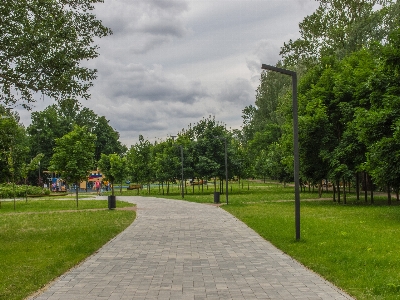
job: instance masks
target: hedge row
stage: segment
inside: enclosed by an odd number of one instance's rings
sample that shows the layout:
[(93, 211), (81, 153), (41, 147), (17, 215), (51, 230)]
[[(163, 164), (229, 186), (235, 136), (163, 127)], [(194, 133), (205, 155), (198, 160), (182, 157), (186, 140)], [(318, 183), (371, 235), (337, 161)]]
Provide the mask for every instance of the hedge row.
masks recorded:
[(13, 183), (8, 183), (6, 184), (0, 184), (0, 198), (13, 198), (14, 196), (14, 190), (15, 192), (15, 197), (25, 197), (25, 195), (47, 195), (51, 193), (48, 189), (44, 189), (40, 187), (27, 185), (15, 185), (13, 189)]

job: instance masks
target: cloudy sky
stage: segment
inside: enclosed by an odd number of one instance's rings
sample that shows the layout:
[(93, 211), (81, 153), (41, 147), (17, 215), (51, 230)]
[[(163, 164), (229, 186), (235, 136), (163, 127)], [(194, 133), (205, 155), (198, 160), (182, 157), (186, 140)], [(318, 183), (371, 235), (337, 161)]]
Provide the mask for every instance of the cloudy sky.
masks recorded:
[[(110, 121), (110, 125), (120, 133), (121, 142), (129, 146), (137, 142), (140, 134), (151, 141), (165, 138), (170, 135), (175, 135), (183, 128), (211, 115), (231, 128), (240, 128), (242, 121), (241, 115), (244, 107), (255, 102), (255, 91), (259, 83), (262, 63), (275, 65), (279, 58), (279, 51), (284, 42), (299, 37), (298, 23), (315, 10), (318, 4), (315, 0), (107, 0), (96, 6), (95, 14), (113, 31), (113, 35), (95, 41), (100, 47), (100, 56), (89, 63), (89, 67), (98, 69), (98, 78), (91, 89), (92, 98), (88, 101), (83, 101), (83, 105), (90, 108), (98, 115), (105, 116)], [(50, 98), (38, 102), (35, 110), (40, 110), (53, 103)], [(28, 126), (30, 118), (28, 113), (20, 111), (23, 122)]]

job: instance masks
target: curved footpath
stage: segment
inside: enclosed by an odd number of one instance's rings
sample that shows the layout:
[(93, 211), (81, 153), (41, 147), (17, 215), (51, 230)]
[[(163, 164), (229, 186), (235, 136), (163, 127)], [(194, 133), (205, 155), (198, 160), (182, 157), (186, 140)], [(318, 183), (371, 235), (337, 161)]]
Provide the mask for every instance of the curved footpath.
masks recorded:
[(127, 229), (78, 266), (60, 277), (40, 294), (30, 298), (35, 300), (78, 299), (169, 299), (173, 300), (184, 299), (342, 299), (353, 299), (270, 244), (243, 223), (219, 207), (182, 201), (154, 198), (124, 197), (124, 200), (137, 204), (137, 218)]

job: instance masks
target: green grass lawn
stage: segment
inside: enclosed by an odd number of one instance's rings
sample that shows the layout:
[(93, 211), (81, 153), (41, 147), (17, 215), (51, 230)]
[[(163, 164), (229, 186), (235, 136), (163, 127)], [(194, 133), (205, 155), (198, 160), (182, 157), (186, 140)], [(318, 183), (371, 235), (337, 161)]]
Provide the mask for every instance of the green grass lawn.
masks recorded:
[[(357, 203), (354, 193), (348, 194), (347, 205), (335, 203), (331, 200), (332, 194), (328, 192), (322, 195), (323, 199), (318, 199), (318, 192), (301, 192), (301, 241), (295, 241), (293, 186), (284, 187), (275, 183), (252, 182), (241, 187), (236, 183), (229, 187), (229, 204), (221, 207), (240, 219), (266, 239), (288, 254), (358, 299), (400, 299), (400, 261), (397, 256), (400, 251), (400, 205), (396, 200), (391, 207), (386, 205), (386, 195), (375, 194), (375, 205), (366, 204), (362, 198)], [(78, 210), (73, 198), (65, 198), (61, 201), (50, 200), (38, 200), (18, 201), (14, 212), (13, 202), (2, 202), (0, 212), (0, 299), (21, 299), (35, 291), (91, 254), (132, 222), (135, 216), (134, 211), (108, 211), (106, 201), (80, 200)], [(208, 189), (199, 187), (187, 187), (186, 201), (202, 203), (213, 203), (213, 186), (209, 185)], [(156, 187), (152, 187), (150, 196), (177, 199), (181, 199), (179, 188), (175, 185), (170, 188), (169, 195)], [(121, 195), (138, 195), (136, 191), (124, 191)], [(144, 196), (148, 195), (145, 189), (139, 192)], [(221, 195), (221, 203), (225, 203), (225, 195)], [(118, 202), (117, 207), (130, 204)], [(94, 208), (102, 209), (97, 211), (89, 210)], [(120, 195), (116, 189), (116, 196)]]
[[(17, 200), (15, 212), (12, 202), (2, 202), (0, 212), (0, 299), (23, 299), (83, 260), (92, 254), (108, 241), (119, 233), (132, 223), (135, 217), (135, 211), (107, 210), (107, 201), (81, 200), (77, 209), (75, 200), (28, 200), (28, 202)], [(127, 203), (118, 201), (117, 207), (132, 206)]]
[[(229, 197), (229, 204), (221, 207), (241, 220), (267, 240), (279, 248), (351, 295), (358, 299), (400, 299), (400, 260), (397, 256), (400, 252), (400, 207), (398, 202), (394, 200), (392, 206), (386, 206), (387, 199), (385, 194), (375, 194), (375, 205), (366, 204), (363, 197), (357, 202), (354, 192), (347, 195), (347, 205), (332, 202), (332, 194), (324, 192), (320, 201), (317, 192), (301, 192), (301, 241), (295, 241), (294, 208), (294, 188), (273, 184), (252, 183), (248, 191), (246, 184), (242, 190), (235, 184)], [(193, 195), (191, 188), (185, 196), (185, 200), (201, 203), (213, 203), (212, 187), (202, 193), (196, 187)], [(164, 192), (163, 198), (181, 199), (179, 192), (175, 189), (168, 196)], [(221, 195), (221, 203), (225, 203), (225, 195)], [(157, 196), (155, 190), (153, 196)]]

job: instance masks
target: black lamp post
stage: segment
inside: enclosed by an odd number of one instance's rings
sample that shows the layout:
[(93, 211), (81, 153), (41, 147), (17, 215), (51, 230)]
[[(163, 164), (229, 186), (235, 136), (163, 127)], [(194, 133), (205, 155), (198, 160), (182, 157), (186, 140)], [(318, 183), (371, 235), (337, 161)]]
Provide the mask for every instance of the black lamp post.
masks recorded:
[[(40, 135), (41, 129), (37, 129), (38, 145), (38, 155), (40, 152)], [(41, 186), (41, 182), (40, 167), (40, 160), (38, 163), (38, 171), (39, 169), (38, 176), (38, 186)]]
[(181, 174), (182, 190), (182, 199), (184, 199), (184, 170), (183, 153), (183, 147), (182, 145), (178, 145), (180, 146), (181, 154)]
[(225, 156), (225, 172), (226, 190), (226, 204), (228, 204), (228, 171), (227, 154), (227, 141), (226, 137), (219, 137), (217, 136), (215, 137), (221, 140), (224, 140)]
[(294, 156), (294, 172), (295, 194), (295, 220), (296, 240), (300, 240), (300, 199), (299, 176), (299, 157), (298, 134), (298, 112), (297, 89), (297, 76), (296, 72), (264, 64), (262, 64), (262, 69), (278, 72), (292, 77), (292, 88), (293, 122), (293, 134)]
[[(183, 146), (181, 145), (179, 145), (181, 154), (181, 188), (182, 186), (181, 191), (182, 199), (184, 199), (184, 168), (183, 151)], [(176, 136), (171, 136), (171, 138), (173, 139), (173, 143)], [(176, 144), (175, 146), (177, 146)]]

